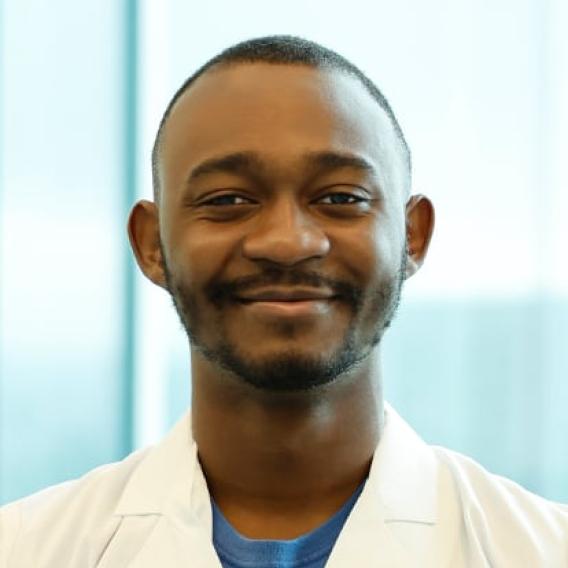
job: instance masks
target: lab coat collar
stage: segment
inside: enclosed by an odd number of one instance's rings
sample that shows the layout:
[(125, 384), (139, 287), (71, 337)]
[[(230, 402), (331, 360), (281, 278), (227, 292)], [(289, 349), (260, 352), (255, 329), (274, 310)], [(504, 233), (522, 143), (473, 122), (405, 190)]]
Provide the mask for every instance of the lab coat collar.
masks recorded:
[(200, 470), (196, 445), (191, 436), (191, 418), (189, 412), (177, 422), (173, 428), (160, 443), (151, 449), (134, 472), (127, 485), (121, 497), (115, 510), (115, 514), (125, 516), (134, 515), (165, 514), (173, 508), (179, 513), (179, 507), (189, 504), (188, 498), (190, 494), (188, 488), (192, 488)]
[[(207, 488), (197, 456), (197, 447), (191, 436), (191, 420), (188, 412), (174, 427), (161, 443), (152, 449), (133, 474), (115, 510), (115, 514), (124, 516), (174, 513), (176, 517), (200, 519), (206, 522), (210, 517), (210, 505)], [(435, 523), (437, 519), (436, 479), (438, 466), (432, 451), (400, 417), (388, 403), (385, 409), (385, 425), (380, 442), (375, 452), (365, 492), (374, 494), (381, 505), (384, 521), (402, 521), (426, 523)]]
[(198, 461), (196, 445), (191, 436), (191, 419), (189, 413), (182, 417), (166, 437), (158, 445), (151, 449), (130, 478), (115, 510), (115, 515), (123, 518), (96, 568), (114, 568), (121, 565), (130, 568), (154, 568), (158, 566), (182, 566), (190, 563), (194, 568), (221, 568), (220, 563), (212, 543), (212, 515), (209, 495), (205, 479)]
[[(212, 544), (212, 518), (210, 500), (205, 479), (198, 461), (196, 445), (191, 436), (191, 421), (188, 413), (176, 425), (163, 441), (148, 453), (130, 479), (114, 512), (123, 518), (98, 568), (114, 566), (115, 561), (132, 568), (144, 568), (157, 565), (174, 566), (192, 558), (192, 566), (212, 567), (220, 565)], [(385, 425), (364, 490), (346, 523), (328, 563), (330, 567), (351, 565), (354, 558), (366, 553), (365, 565), (388, 566), (413, 566), (412, 562), (420, 561), (422, 566), (431, 566), (424, 554), (431, 555), (431, 541), (437, 518), (438, 465), (432, 451), (387, 404), (385, 412)], [(419, 540), (424, 544), (416, 547), (404, 543), (405, 532), (396, 527), (414, 531), (421, 526), (427, 530)], [(383, 564), (387, 558), (393, 564)]]
[(374, 492), (383, 513), (385, 522), (399, 521), (434, 524), (438, 519), (436, 483), (438, 472), (438, 464), (432, 450), (387, 403), (385, 411), (385, 429), (374, 455), (368, 482), (370, 491)]

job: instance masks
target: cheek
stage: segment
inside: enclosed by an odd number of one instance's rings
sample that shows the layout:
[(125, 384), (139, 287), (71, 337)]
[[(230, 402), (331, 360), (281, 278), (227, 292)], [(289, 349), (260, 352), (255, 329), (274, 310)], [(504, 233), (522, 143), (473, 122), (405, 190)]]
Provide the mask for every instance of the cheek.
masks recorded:
[(394, 203), (388, 203), (384, 214), (375, 219), (373, 240), (378, 261), (378, 270), (386, 275), (397, 274), (400, 268), (402, 260), (402, 254), (404, 250), (406, 241), (406, 227), (404, 209), (402, 206), (402, 200), (398, 200)]
[(371, 285), (375, 282), (387, 280), (397, 273), (401, 260), (401, 252), (403, 244), (399, 235), (399, 231), (392, 224), (380, 219), (374, 219), (367, 226), (349, 234), (338, 237), (337, 242), (342, 242), (342, 248), (346, 266), (356, 282), (364, 286)]
[(402, 260), (401, 256), (404, 244), (401, 238), (394, 233), (389, 234), (385, 232), (381, 234), (375, 243), (375, 252), (377, 260), (376, 265), (376, 275), (379, 280), (389, 279), (393, 276), (398, 274)]
[(204, 231), (196, 227), (195, 229), (187, 230), (174, 241), (173, 250), (173, 259), (175, 259), (176, 272), (185, 284), (194, 288), (194, 292), (199, 294), (207, 283), (218, 278), (222, 274), (226, 272), (227, 265), (230, 261), (233, 248), (230, 244), (233, 236), (227, 235), (225, 231)]

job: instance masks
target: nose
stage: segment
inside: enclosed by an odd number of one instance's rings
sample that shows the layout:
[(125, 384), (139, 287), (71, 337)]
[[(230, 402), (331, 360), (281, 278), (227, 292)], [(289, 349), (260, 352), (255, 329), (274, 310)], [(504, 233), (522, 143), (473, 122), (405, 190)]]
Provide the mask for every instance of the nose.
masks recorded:
[(322, 227), (307, 210), (303, 210), (302, 206), (296, 202), (295, 198), (290, 196), (278, 200), (259, 215), (257, 225), (246, 237), (243, 242), (243, 255), (252, 260), (258, 261), (262, 260), (286, 266), (291, 266), (313, 258), (322, 258), (329, 252), (330, 244), (328, 237)]

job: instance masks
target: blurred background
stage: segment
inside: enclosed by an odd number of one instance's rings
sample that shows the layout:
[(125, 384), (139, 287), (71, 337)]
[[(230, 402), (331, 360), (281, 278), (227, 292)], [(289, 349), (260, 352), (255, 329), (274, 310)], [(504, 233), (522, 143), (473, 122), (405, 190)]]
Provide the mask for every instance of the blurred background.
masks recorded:
[(6, 502), (124, 456), (133, 449), (157, 441), (189, 405), (190, 381), (186, 342), (167, 295), (140, 278), (127, 245), (125, 221), (135, 199), (151, 196), (150, 150), (161, 114), (178, 85), (202, 63), (228, 45), (250, 37), (278, 33), (300, 34), (335, 49), (361, 67), (379, 86), (391, 102), (414, 153), (414, 190), (429, 195), (437, 207), (437, 228), (427, 264), (406, 287), (399, 316), (384, 342), (386, 397), (426, 440), (467, 453), (487, 467), (549, 498), (568, 502), (568, 277), (567, 250), (568, 172), (568, 3), (564, 0), (351, 0), (226, 1), (81, 0), (0, 0), (0, 502)]

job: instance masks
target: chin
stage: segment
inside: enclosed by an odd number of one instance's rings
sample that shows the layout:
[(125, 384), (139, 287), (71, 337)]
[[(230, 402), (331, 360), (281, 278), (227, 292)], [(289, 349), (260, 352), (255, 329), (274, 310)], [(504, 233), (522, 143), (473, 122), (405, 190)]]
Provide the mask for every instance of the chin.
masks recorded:
[(263, 350), (262, 354), (255, 352), (243, 352), (226, 343), (214, 349), (201, 348), (202, 354), (213, 363), (228, 372), (238, 380), (263, 391), (278, 392), (287, 392), (310, 391), (331, 383), (345, 375), (368, 356), (368, 351), (362, 352), (354, 349), (350, 342), (345, 342), (333, 351), (328, 344), (325, 352), (315, 346), (308, 350), (289, 345), (286, 349)]

